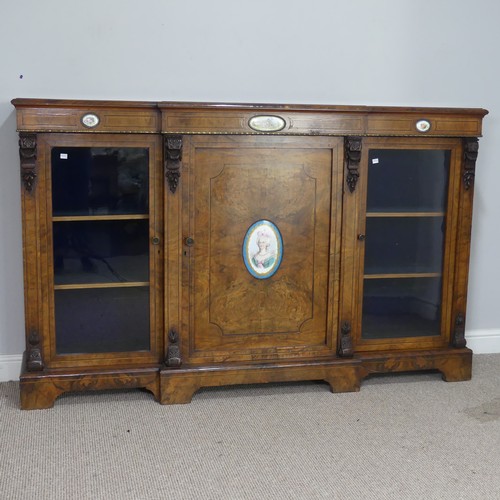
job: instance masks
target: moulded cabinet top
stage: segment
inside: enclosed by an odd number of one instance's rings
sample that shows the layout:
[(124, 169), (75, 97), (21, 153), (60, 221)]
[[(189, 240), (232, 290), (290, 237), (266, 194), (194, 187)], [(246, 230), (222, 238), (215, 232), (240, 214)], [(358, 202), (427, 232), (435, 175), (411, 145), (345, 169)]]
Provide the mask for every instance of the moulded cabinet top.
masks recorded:
[(158, 108), (157, 102), (137, 101), (102, 100), (79, 100), (57, 99), (18, 98), (14, 98), (11, 102), (16, 108), (25, 107), (68, 107), (85, 108), (94, 107), (139, 108)]
[(299, 111), (332, 112), (377, 113), (394, 113), (405, 112), (424, 113), (422, 112), (461, 114), (470, 114), (483, 116), (488, 114), (488, 110), (481, 108), (456, 108), (434, 107), (408, 107), (386, 106), (346, 105), (303, 104), (249, 103), (205, 103), (185, 101), (162, 101), (157, 104), (159, 108), (174, 109), (191, 109), (202, 108), (209, 109), (262, 110), (267, 111), (278, 110)]
[[(162, 111), (162, 132), (172, 134), (238, 134), (271, 133), (289, 135), (320, 135), (401, 136), (470, 137), (480, 137), (482, 130), (482, 119), (489, 111), (479, 108), (436, 108), (361, 106), (344, 106), (285, 104), (245, 104), (178, 102), (159, 102), (159, 106)], [(254, 123), (255, 118), (263, 118), (255, 128)], [(268, 122), (271, 129), (265, 130)]]
[[(287, 135), (340, 135), (403, 136), (476, 137), (481, 135), (482, 118), (489, 112), (481, 108), (454, 108), (408, 107), (284, 104), (169, 102), (117, 101), (38, 99), (19, 98), (12, 101), (17, 110), (18, 131), (49, 132), (109, 132), (191, 134), (248, 134), (269, 133)], [(85, 120), (87, 115), (92, 115), (91, 121)]]
[(21, 132), (41, 132), (114, 133), (159, 133), (161, 129), (161, 113), (155, 102), (128, 101), (65, 100), (43, 99), (15, 99), (11, 102), (17, 109), (17, 129)]

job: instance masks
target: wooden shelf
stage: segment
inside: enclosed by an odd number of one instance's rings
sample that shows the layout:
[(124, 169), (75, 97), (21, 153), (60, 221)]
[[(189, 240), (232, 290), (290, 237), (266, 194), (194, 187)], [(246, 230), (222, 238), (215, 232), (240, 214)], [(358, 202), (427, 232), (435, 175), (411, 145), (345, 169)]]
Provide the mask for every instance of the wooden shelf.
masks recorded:
[(388, 279), (409, 278), (428, 278), (441, 277), (441, 273), (386, 273), (382, 274), (365, 274), (363, 279)]
[(74, 284), (64, 284), (54, 285), (54, 290), (65, 290), (88, 289), (94, 289), (113, 288), (136, 287), (145, 287), (149, 286), (149, 282), (118, 282), (114, 283), (96, 283)]
[(144, 220), (149, 219), (149, 214), (118, 214), (116, 215), (97, 215), (75, 216), (53, 216), (52, 219), (53, 222), (67, 222), (90, 221), (110, 221), (133, 220)]
[(367, 218), (393, 218), (416, 217), (414, 218), (423, 217), (443, 217), (447, 214), (444, 212), (369, 212), (365, 214)]

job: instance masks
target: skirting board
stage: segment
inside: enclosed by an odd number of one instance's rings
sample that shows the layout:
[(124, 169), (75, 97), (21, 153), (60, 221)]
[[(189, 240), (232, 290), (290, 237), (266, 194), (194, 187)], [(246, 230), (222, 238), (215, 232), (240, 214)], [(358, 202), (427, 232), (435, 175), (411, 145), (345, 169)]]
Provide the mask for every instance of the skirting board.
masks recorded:
[(471, 349), (474, 354), (487, 354), (500, 353), (500, 329), (483, 329), (481, 330), (470, 330), (466, 332), (467, 347)]
[[(467, 343), (467, 347), (471, 349), (474, 354), (485, 354), (500, 353), (500, 329), (490, 329), (488, 330), (476, 330), (468, 331), (466, 335)], [(13, 381), (17, 381), (21, 372), (22, 354), (16, 355), (0, 355), (0, 382)]]
[(21, 371), (22, 358), (23, 358), (22, 354), (17, 355), (0, 355), (0, 382), (13, 381), (18, 381)]

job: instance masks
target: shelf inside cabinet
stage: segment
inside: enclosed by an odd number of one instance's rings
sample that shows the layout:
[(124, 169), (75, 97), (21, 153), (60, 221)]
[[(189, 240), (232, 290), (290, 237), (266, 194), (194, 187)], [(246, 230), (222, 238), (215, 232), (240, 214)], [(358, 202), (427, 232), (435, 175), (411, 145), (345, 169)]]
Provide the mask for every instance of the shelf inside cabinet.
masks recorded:
[(424, 272), (420, 273), (395, 273), (365, 274), (363, 279), (394, 279), (415, 278), (430, 278), (441, 277), (441, 273), (433, 273), (431, 272), (427, 273)]
[(128, 214), (126, 215), (90, 215), (80, 216), (82, 215), (74, 216), (53, 216), (52, 219), (53, 222), (67, 222), (90, 221), (108, 221), (131, 220), (145, 220), (149, 219), (149, 214)]
[(107, 283), (85, 283), (63, 284), (54, 285), (54, 290), (66, 290), (89, 289), (114, 288), (135, 287), (145, 287), (149, 286), (149, 282), (111, 282)]
[(425, 212), (376, 212), (372, 211), (365, 214), (367, 218), (409, 218), (413, 217), (417, 218), (434, 217), (443, 217), (447, 214), (444, 212), (431, 212), (433, 211)]

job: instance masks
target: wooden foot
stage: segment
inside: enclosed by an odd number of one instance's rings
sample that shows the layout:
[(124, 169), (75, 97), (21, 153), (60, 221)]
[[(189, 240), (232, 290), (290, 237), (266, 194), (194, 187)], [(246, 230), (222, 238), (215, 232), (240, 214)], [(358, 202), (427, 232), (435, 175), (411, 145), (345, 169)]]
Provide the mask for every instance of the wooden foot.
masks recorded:
[(332, 375), (327, 378), (326, 381), (330, 386), (331, 392), (333, 393), (356, 392), (360, 391), (361, 378), (358, 369), (353, 374), (352, 370), (343, 375), (339, 374)]
[(144, 388), (153, 393), (156, 400), (160, 400), (159, 371), (158, 367), (152, 368), (127, 370), (78, 372), (78, 374), (66, 372), (26, 372), (21, 375), (20, 382), (20, 405), (22, 410), (43, 409), (52, 408), (57, 397), (65, 392), (128, 388)]
[(190, 403), (194, 395), (200, 388), (200, 384), (196, 379), (196, 377), (189, 377), (188, 375), (182, 376), (168, 376), (162, 375), (161, 380), (161, 396), (160, 400), (161, 404), (186, 404)]
[(53, 407), (57, 397), (61, 395), (64, 391), (59, 389), (50, 381), (44, 382), (25, 382), (21, 381), (20, 386), (20, 406), (22, 410), (47, 409)]
[(452, 357), (443, 361), (437, 368), (441, 373), (443, 380), (450, 382), (469, 381), (472, 376), (472, 351), (464, 352), (463, 355)]

